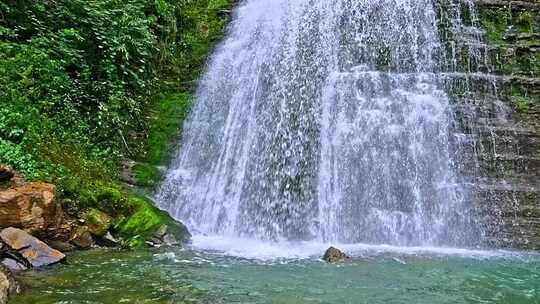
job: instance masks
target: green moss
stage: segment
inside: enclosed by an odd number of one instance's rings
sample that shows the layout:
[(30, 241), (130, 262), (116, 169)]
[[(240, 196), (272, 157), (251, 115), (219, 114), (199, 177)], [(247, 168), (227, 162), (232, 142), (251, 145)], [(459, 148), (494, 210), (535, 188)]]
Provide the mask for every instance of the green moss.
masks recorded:
[(505, 40), (505, 35), (510, 32), (515, 33), (533, 33), (539, 30), (538, 19), (539, 21), (538, 13), (531, 11), (515, 11), (503, 8), (496, 9), (494, 8), (484, 8), (480, 8), (480, 22), (486, 32), (488, 40), (492, 43), (501, 45), (502, 44), (508, 44)]
[(129, 205), (134, 210), (132, 214), (124, 218), (115, 225), (115, 229), (125, 238), (126, 238), (130, 247), (139, 247), (143, 245), (145, 241), (151, 238), (162, 225), (167, 225), (168, 231), (174, 235), (176, 239), (184, 242), (188, 241), (190, 236), (188, 231), (182, 224), (177, 222), (173, 219), (165, 212), (155, 207), (149, 199), (139, 196), (129, 196)]
[(531, 107), (534, 103), (534, 102), (531, 97), (523, 96), (512, 96), (511, 100), (514, 104), (516, 108), (519, 112), (528, 112)]
[(480, 7), (479, 10), (480, 23), (485, 31), (487, 40), (491, 45), (496, 47), (493, 51), (492, 59), (497, 72), (510, 75), (518, 75), (528, 77), (536, 77), (540, 76), (540, 70), (539, 55), (533, 50), (539, 41), (531, 34), (540, 31), (540, 17), (537, 11), (529, 10), (519, 10), (507, 8)]
[(137, 185), (140, 186), (153, 188), (159, 183), (161, 176), (160, 170), (154, 166), (148, 164), (142, 163), (137, 163), (133, 168), (137, 182)]
[(115, 184), (103, 184), (97, 183), (81, 190), (81, 198), (85, 198), (84, 202), (68, 201), (63, 204), (70, 204), (64, 207), (72, 214), (78, 215), (85, 219), (90, 228), (95, 227), (93, 234), (99, 235), (105, 233), (107, 229), (112, 226), (112, 230), (120, 235), (126, 241), (126, 245), (131, 248), (141, 247), (153, 236), (160, 227), (166, 225), (169, 232), (173, 234), (178, 241), (185, 242), (189, 240), (190, 235), (186, 227), (172, 218), (168, 213), (157, 208), (151, 200), (142, 196), (136, 195), (126, 190)]
[(182, 82), (186, 85), (183, 87), (189, 90), (193, 88), (194, 80), (198, 78), (206, 60), (211, 50), (215, 45), (218, 40), (222, 38), (228, 18), (226, 10), (230, 8), (232, 0), (197, 0), (184, 7), (184, 29), (181, 35), (185, 45), (186, 56), (178, 57), (178, 67), (182, 75)]
[(510, 98), (516, 109), (520, 112), (525, 113), (529, 111), (537, 103), (538, 96), (530, 92), (527, 87), (524, 87), (520, 82), (516, 82), (511, 84), (509, 94)]
[[(155, 101), (148, 110), (150, 116), (148, 121), (149, 127), (148, 137), (145, 143), (144, 149), (139, 158), (140, 161), (156, 166), (165, 164), (169, 154), (169, 149), (172, 143), (177, 140), (181, 131), (182, 123), (189, 113), (192, 98), (190, 94), (184, 93), (178, 93), (158, 96)], [(157, 177), (146, 169), (146, 172), (142, 172), (143, 178)]]
[(531, 11), (523, 11), (525, 12), (520, 12), (515, 19), (514, 24), (518, 29), (520, 32), (527, 33), (534, 33), (535, 17)]
[(108, 215), (100, 210), (95, 209), (91, 209), (86, 212), (83, 216), (89, 229), (91, 233), (97, 236), (101, 236), (105, 235), (111, 226), (112, 222), (112, 218)]
[(482, 9), (480, 13), (480, 20), (482, 25), (486, 32), (489, 41), (493, 43), (500, 44), (504, 44), (504, 36), (507, 30), (510, 23), (509, 20), (511, 17), (508, 12), (509, 11), (504, 10), (486, 9)]

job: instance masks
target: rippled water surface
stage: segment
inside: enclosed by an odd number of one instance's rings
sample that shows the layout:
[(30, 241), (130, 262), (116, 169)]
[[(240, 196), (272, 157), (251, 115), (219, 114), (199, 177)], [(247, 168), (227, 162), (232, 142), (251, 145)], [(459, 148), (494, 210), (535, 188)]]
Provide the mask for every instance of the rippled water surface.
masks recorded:
[[(29, 287), (24, 294), (13, 299), (9, 304), (48, 303), (286, 303), (484, 303), (540, 303), (540, 258), (533, 254), (447, 250), (430, 250), (402, 249), (380, 246), (347, 247), (356, 257), (350, 262), (338, 265), (326, 264), (315, 257), (291, 259), (265, 257), (261, 259), (231, 257), (215, 251), (168, 249), (134, 252), (96, 250), (87, 252), (79, 252), (69, 256), (69, 264), (41, 271), (23, 273), (20, 278)], [(309, 250), (317, 247), (305, 245), (296, 248)]]

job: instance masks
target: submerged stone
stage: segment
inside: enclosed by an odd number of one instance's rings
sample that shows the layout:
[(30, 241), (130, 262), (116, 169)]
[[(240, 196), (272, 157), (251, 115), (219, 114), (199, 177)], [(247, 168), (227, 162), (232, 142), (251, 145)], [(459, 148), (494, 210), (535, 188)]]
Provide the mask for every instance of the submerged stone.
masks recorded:
[(77, 248), (75, 246), (67, 242), (62, 241), (58, 240), (47, 240), (47, 244), (51, 247), (62, 252), (68, 252), (73, 251)]

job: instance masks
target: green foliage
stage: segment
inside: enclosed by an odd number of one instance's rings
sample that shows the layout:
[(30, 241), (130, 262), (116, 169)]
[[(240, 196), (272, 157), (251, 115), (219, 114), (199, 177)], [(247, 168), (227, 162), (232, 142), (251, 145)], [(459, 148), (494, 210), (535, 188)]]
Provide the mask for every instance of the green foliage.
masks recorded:
[(14, 33), (0, 44), (0, 59), (3, 67), (0, 73), (0, 83), (3, 93), (1, 97), (3, 101), (25, 105), (69, 130), (81, 126), (79, 132), (90, 135), (95, 142), (103, 146), (119, 148), (124, 131), (135, 126), (144, 105), (144, 97), (150, 93), (154, 79), (152, 72), (153, 54), (156, 50), (157, 39), (153, 30), (157, 17), (145, 14), (146, 1), (131, 1), (127, 3), (109, 0), (95, 1), (27, 1), (7, 2), (6, 23), (4, 27)]
[(504, 35), (508, 28), (510, 22), (511, 16), (507, 11), (501, 10), (481, 10), (480, 20), (483, 27), (486, 31), (487, 36), (490, 41), (500, 44), (504, 44)]
[(533, 103), (532, 99), (527, 97), (521, 96), (515, 96), (511, 98), (516, 107), (518, 111), (523, 112), (527, 112)]
[(158, 169), (154, 166), (148, 164), (142, 163), (137, 163), (134, 167), (135, 176), (137, 180), (137, 185), (147, 187), (153, 187), (157, 185), (160, 181), (161, 175)]
[(165, 95), (157, 96), (156, 101), (152, 103), (150, 108), (147, 112), (153, 114), (147, 121), (148, 125), (148, 137), (144, 149), (139, 158), (143, 161), (153, 165), (162, 165), (167, 158), (169, 151), (170, 144), (179, 136), (182, 123), (187, 116), (191, 106), (192, 98), (190, 94), (169, 94)]
[(33, 178), (38, 176), (37, 168), (38, 168), (37, 162), (29, 155), (23, 151), (21, 147), (11, 142), (0, 139), (0, 163), (9, 164), (27, 173), (27, 177)]
[[(151, 97), (159, 90), (173, 91), (194, 89), (192, 85), (212, 46), (223, 33), (226, 17), (221, 11), (229, 6), (229, 0), (199, 0), (195, 1), (149, 0), (122, 1), (114, 0), (66, 0), (48, 1), (26, 0), (0, 0), (0, 160), (33, 177), (57, 180), (70, 195), (83, 184), (96, 179), (113, 179), (117, 161), (126, 156), (142, 155), (151, 164), (161, 163), (166, 156), (167, 147), (177, 135), (181, 121), (190, 109), (189, 92), (158, 98)], [(135, 134), (142, 134), (147, 140), (141, 152), (140, 142)]]
[(171, 143), (177, 138), (183, 120), (189, 111), (194, 83), (212, 47), (223, 34), (227, 17), (226, 10), (230, 4), (230, 0), (136, 0), (130, 1), (108, 0), (0, 0), (0, 163), (6, 163), (25, 174), (29, 178), (49, 181), (57, 184), (66, 211), (77, 215), (91, 208), (99, 209), (114, 217), (127, 220), (120, 229), (137, 244), (145, 241), (132, 236), (145, 235), (158, 224), (173, 221), (145, 200), (133, 197), (119, 186), (117, 181), (119, 162), (126, 157), (135, 158), (144, 164), (136, 167), (136, 176), (148, 186), (155, 185), (160, 179), (156, 166), (165, 163)]
[[(160, 63), (160, 74), (166, 75), (174, 90), (191, 90), (203, 67), (210, 50), (223, 35), (225, 26), (227, 21), (227, 12), (231, 4), (232, 0), (184, 0), (176, 3), (174, 13), (175, 16), (163, 32), (163, 34), (168, 34), (169, 38), (162, 41), (158, 58)], [(172, 64), (162, 64), (162, 62), (169, 62)]]
[(480, 22), (482, 26), (486, 31), (487, 36), (490, 42), (498, 44), (506, 44), (506, 34), (525, 33), (534, 33), (540, 30), (540, 25), (538, 22), (538, 13), (527, 10), (510, 10), (507, 8), (501, 8), (497, 9), (491, 8), (480, 8)]
[(99, 228), (99, 226), (108, 226), (110, 220), (112, 220), (112, 229), (124, 238), (127, 242), (127, 247), (134, 248), (144, 246), (146, 241), (153, 237), (156, 232), (161, 226), (166, 225), (169, 231), (175, 236), (178, 241), (186, 242), (190, 236), (186, 228), (181, 224), (177, 222), (166, 213), (154, 206), (153, 202), (144, 197), (132, 194), (123, 189), (114, 183), (95, 182), (97, 183), (83, 185), (84, 189), (80, 189), (79, 201), (75, 203), (68, 200), (64, 201), (64, 209), (71, 213), (82, 215), (89, 225)]

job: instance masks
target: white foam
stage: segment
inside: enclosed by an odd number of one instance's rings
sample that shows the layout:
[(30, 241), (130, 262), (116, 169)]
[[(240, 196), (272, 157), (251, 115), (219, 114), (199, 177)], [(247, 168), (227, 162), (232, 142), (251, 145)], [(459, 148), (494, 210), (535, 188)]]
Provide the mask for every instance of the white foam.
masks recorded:
[(266, 261), (285, 259), (288, 260), (311, 259), (319, 259), (327, 249), (331, 246), (337, 247), (353, 257), (371, 256), (385, 254), (408, 255), (447, 256), (453, 256), (482, 259), (489, 258), (514, 258), (529, 255), (528, 253), (504, 250), (487, 250), (422, 246), (414, 247), (405, 247), (389, 245), (355, 244), (340, 244), (309, 241), (289, 242), (291, 241), (273, 242), (267, 242), (254, 239), (233, 237), (195, 235), (192, 239), (192, 248), (196, 250), (206, 251), (210, 251), (227, 256), (231, 256)]

